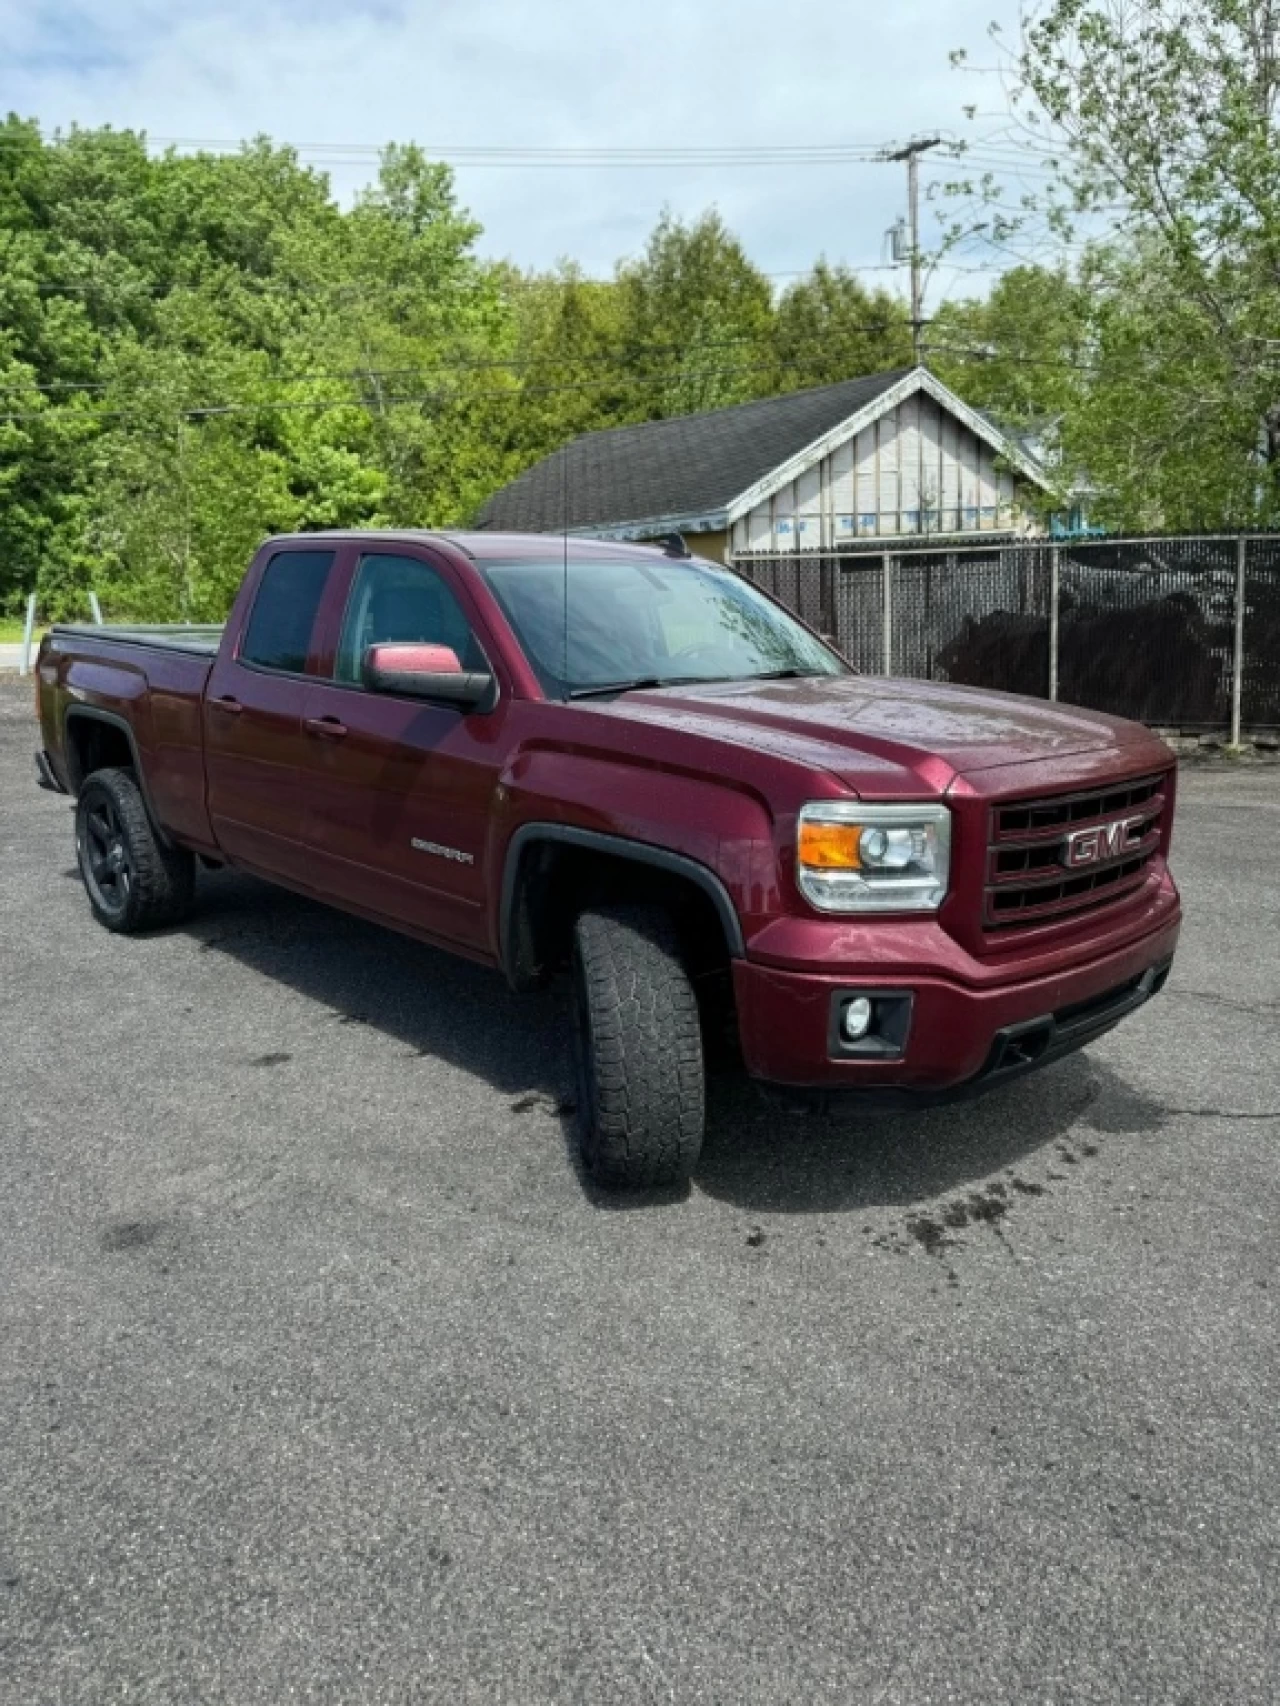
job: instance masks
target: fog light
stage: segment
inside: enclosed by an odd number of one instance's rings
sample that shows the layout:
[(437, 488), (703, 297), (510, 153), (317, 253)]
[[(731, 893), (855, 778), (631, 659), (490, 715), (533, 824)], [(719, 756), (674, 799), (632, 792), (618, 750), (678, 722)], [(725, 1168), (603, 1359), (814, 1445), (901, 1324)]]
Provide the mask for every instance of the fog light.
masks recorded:
[(870, 1028), (874, 1013), (872, 1001), (865, 997), (857, 997), (852, 999), (844, 1006), (841, 1023), (844, 1037), (850, 1041), (856, 1041), (864, 1037)]

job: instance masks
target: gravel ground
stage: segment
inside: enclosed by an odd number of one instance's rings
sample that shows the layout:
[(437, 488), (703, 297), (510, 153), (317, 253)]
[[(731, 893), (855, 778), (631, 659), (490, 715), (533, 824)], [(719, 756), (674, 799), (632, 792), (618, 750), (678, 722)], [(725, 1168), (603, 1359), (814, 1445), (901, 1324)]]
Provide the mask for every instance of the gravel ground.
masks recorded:
[(1168, 993), (1090, 1051), (961, 1111), (829, 1121), (773, 1113), (732, 1076), (714, 1083), (707, 1155), (687, 1199), (618, 1207), (584, 1191), (566, 1145), (564, 1017), (555, 998), (516, 1001), (496, 977), (243, 878), (209, 877), (190, 925), (152, 940), (116, 940), (93, 924), (73, 869), (68, 805), (30, 785), (29, 683), (0, 688), (0, 1699), (15, 1706), (55, 1703), (536, 1702), (1181, 1703), (1274, 1702), (1280, 1695), (1276, 1228), (1280, 1207), (1280, 772), (1200, 768), (1185, 778), (1176, 856), (1190, 917)]

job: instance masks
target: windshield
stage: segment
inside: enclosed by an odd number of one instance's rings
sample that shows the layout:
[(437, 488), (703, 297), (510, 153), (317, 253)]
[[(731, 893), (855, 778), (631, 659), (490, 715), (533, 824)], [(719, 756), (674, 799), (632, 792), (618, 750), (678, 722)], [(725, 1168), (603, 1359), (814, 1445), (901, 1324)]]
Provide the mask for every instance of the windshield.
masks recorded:
[(549, 697), (562, 697), (636, 684), (657, 685), (694, 681), (739, 680), (766, 676), (847, 674), (847, 666), (795, 620), (733, 572), (699, 560), (618, 558), (592, 561), (571, 557), (567, 565), (555, 559), (481, 563), (481, 567)]

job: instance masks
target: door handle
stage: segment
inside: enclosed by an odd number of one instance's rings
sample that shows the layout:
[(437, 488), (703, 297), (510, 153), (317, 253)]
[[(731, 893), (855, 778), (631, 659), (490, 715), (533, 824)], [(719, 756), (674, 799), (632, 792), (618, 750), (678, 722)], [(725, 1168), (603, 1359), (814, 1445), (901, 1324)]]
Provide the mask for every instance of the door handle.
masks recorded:
[(330, 739), (341, 739), (347, 735), (349, 729), (335, 717), (326, 717), (304, 718), (303, 725), (308, 733)]
[(243, 709), (242, 704), (232, 696), (223, 696), (210, 701), (211, 707), (231, 715), (240, 715)]

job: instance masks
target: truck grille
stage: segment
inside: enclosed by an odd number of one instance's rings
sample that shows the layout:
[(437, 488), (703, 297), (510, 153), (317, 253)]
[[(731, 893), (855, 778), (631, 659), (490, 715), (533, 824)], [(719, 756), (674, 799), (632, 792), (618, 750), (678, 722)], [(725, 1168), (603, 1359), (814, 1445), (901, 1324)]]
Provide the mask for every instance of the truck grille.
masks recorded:
[[(984, 898), (984, 928), (990, 931), (1054, 921), (1118, 902), (1141, 887), (1163, 841), (1164, 777), (1155, 776), (1099, 791), (1005, 803), (993, 809)], [(1082, 869), (1068, 869), (1064, 864), (1065, 839), (1074, 832), (1118, 821), (1138, 819), (1121, 854), (1100, 857)]]

